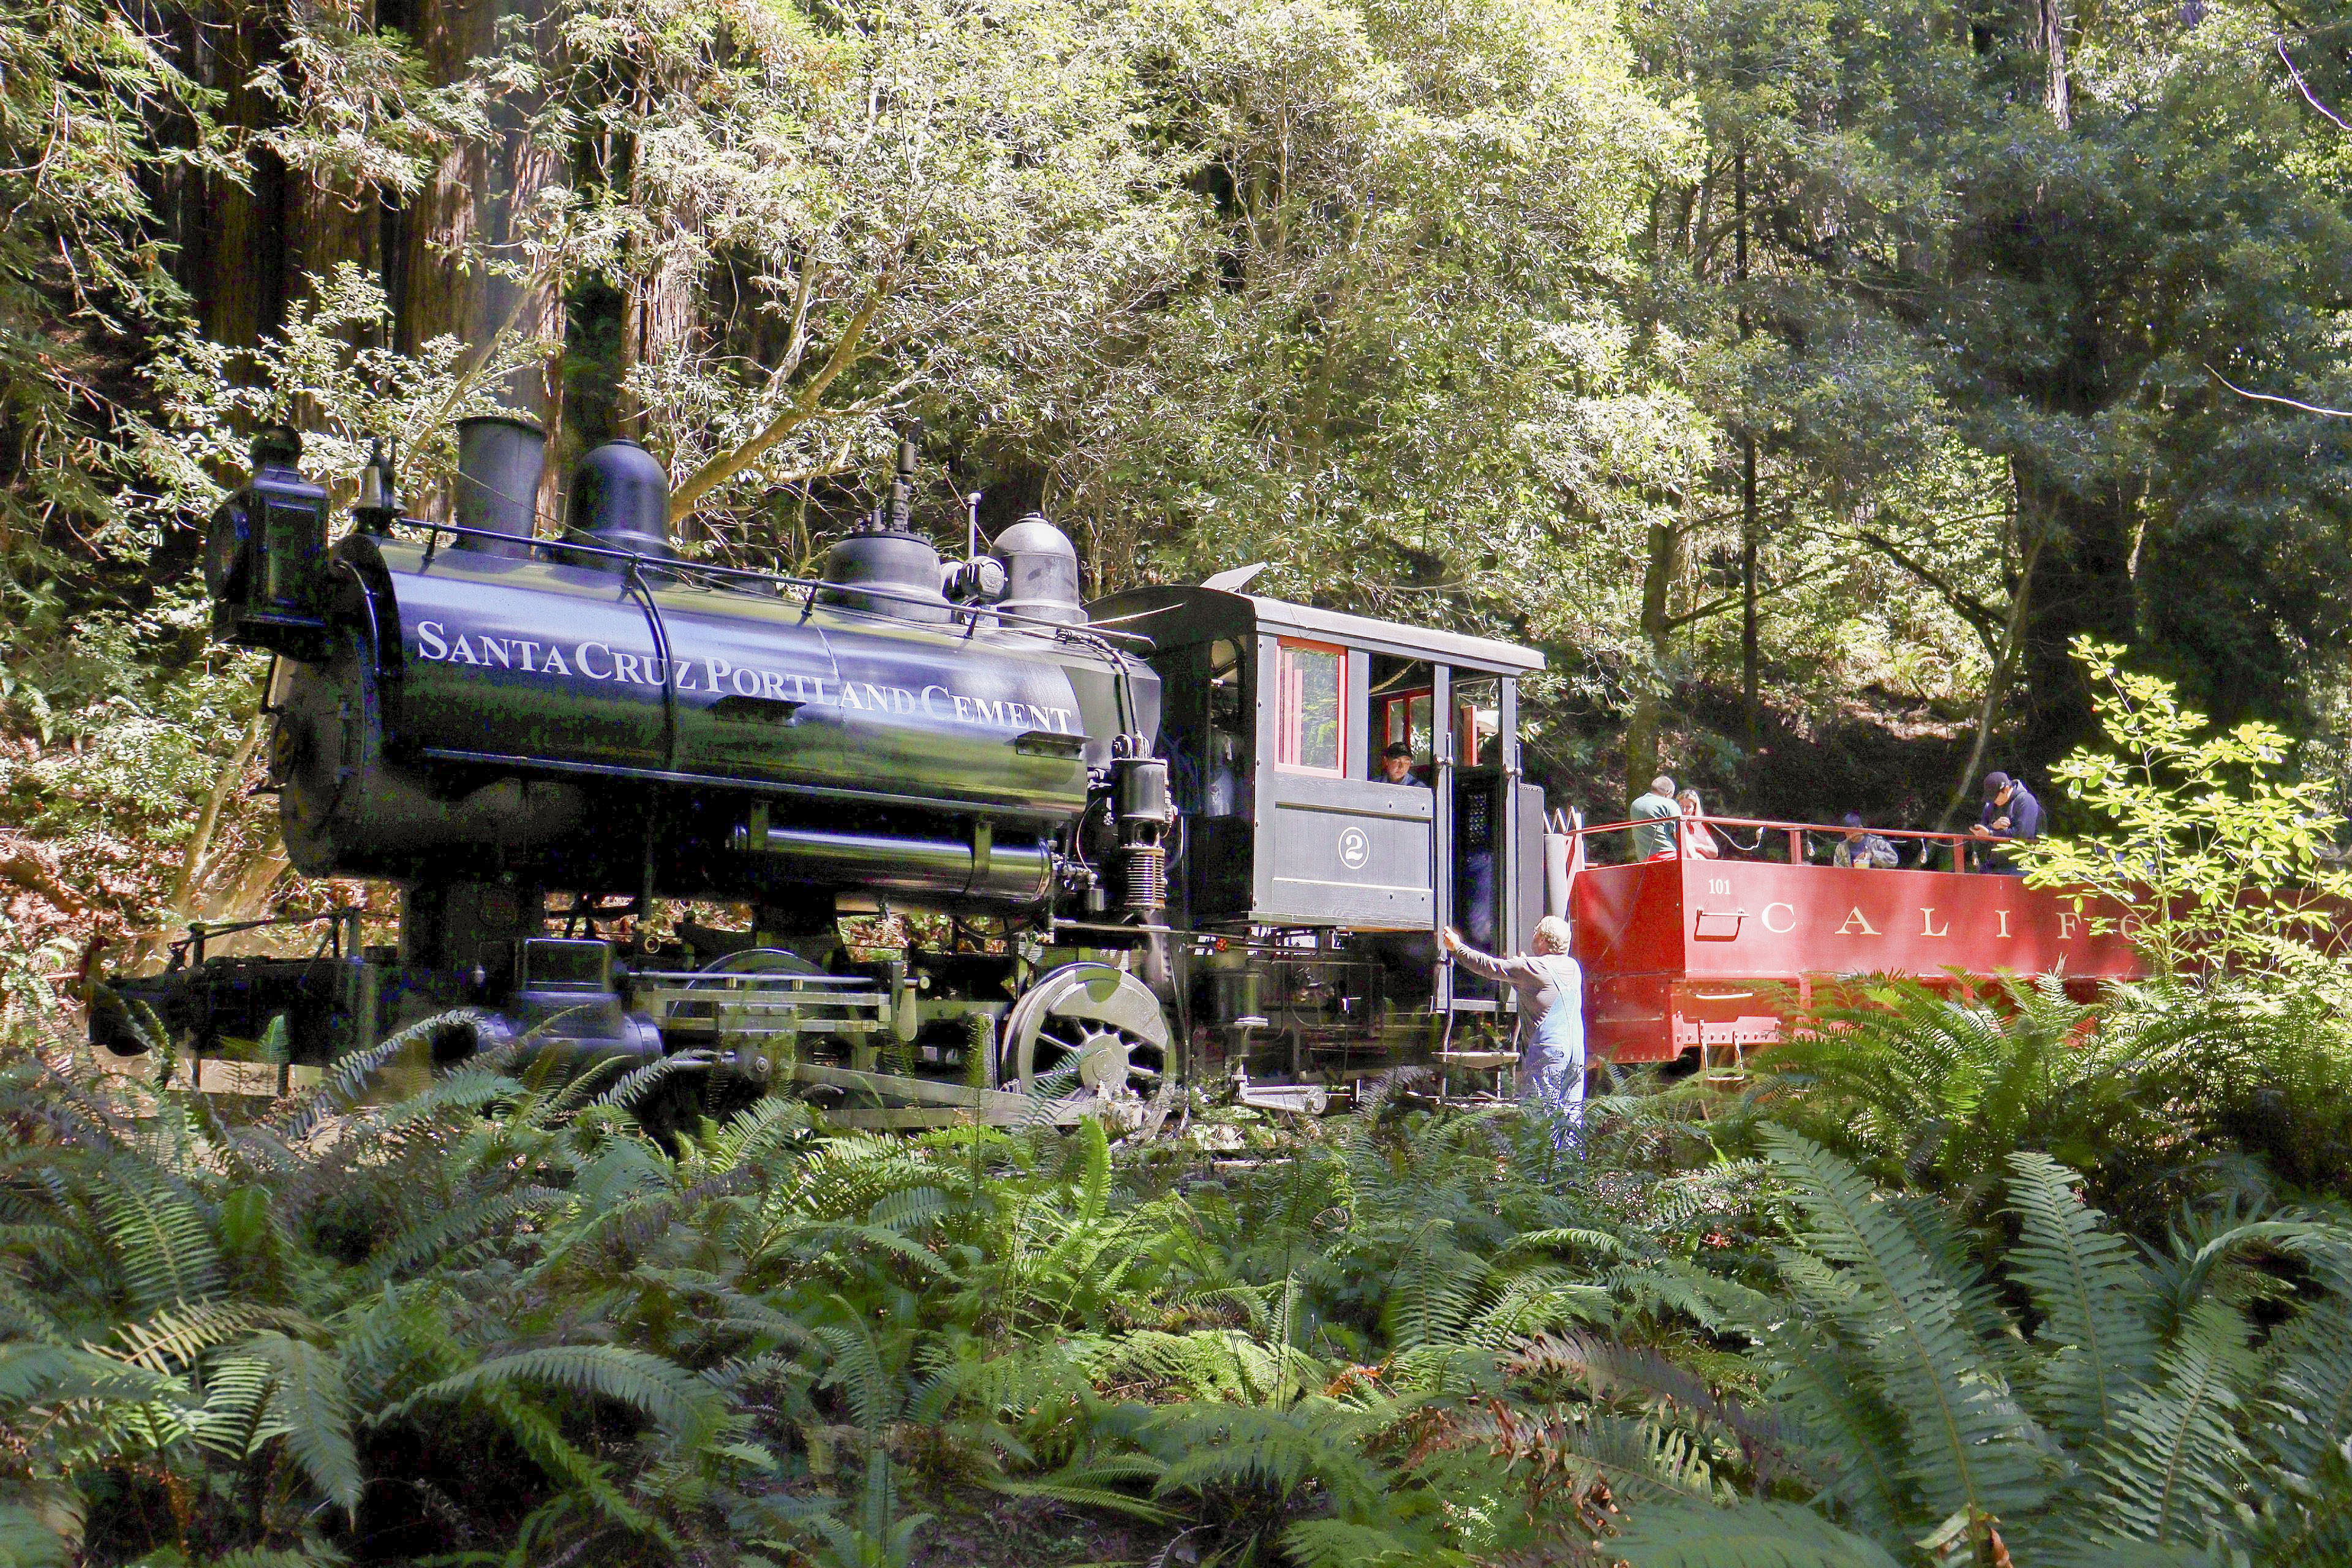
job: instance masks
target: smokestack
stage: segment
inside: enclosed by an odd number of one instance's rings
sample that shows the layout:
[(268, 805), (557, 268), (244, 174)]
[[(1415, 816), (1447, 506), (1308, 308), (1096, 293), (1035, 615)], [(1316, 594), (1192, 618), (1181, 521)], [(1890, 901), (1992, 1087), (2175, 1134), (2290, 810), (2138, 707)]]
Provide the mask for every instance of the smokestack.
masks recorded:
[[(544, 465), (546, 437), (541, 428), (527, 421), (506, 416), (478, 416), (458, 421), (459, 462), (455, 482), (455, 521), (461, 527), (481, 530), (521, 542), (533, 537), (538, 493)], [(530, 551), (525, 543), (506, 544), (495, 540), (461, 537), (455, 547), (509, 557), (528, 556)]]

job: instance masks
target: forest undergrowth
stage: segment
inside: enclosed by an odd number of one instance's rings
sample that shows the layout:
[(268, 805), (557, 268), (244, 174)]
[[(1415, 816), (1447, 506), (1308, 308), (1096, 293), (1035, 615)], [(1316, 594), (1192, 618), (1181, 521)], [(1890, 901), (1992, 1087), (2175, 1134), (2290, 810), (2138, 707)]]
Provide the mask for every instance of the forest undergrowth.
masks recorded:
[(560, 1088), (495, 1055), (448, 1070), (421, 1098), (370, 1104), (369, 1082), (402, 1042), (346, 1060), (320, 1095), (233, 1119), (205, 1099), (91, 1075), (60, 1038), (20, 1037), (0, 1067), (0, 1562), (287, 1564), (340, 1562), (886, 1564), (927, 1563), (1852, 1564), (2333, 1563), (2352, 1553), (2352, 1158), (2342, 1016), (2270, 990), (2219, 984), (2119, 993), (2085, 1050), (2080, 1005), (2023, 989), (2000, 1007), (1902, 989), (1816, 1035), (1738, 1100), (1685, 1089), (1601, 1100), (1578, 1141), (1513, 1110), (1435, 1115), (1398, 1097), (1326, 1123), (1198, 1109), (1180, 1131), (1131, 1146), (1101, 1127), (946, 1130), (905, 1139), (830, 1131), (802, 1104), (777, 1099), (664, 1144), (629, 1114), (669, 1069)]

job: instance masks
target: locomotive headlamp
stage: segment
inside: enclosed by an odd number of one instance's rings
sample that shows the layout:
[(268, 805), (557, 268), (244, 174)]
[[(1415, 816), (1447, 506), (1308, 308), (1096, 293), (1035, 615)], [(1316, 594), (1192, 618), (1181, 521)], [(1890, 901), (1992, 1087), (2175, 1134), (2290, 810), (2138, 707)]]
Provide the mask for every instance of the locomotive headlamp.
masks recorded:
[(944, 591), (949, 598), (959, 603), (991, 603), (1002, 597), (1009, 584), (1003, 563), (992, 557), (977, 555), (971, 559), (951, 564), (945, 572)]
[(205, 552), (206, 584), (215, 602), (214, 633), (226, 642), (300, 658), (314, 658), (325, 626), (327, 499), (323, 489), (304, 479), (299, 469), (300, 437), (290, 429), (270, 426), (257, 436), (252, 447), (252, 479), (215, 512), (208, 529)]

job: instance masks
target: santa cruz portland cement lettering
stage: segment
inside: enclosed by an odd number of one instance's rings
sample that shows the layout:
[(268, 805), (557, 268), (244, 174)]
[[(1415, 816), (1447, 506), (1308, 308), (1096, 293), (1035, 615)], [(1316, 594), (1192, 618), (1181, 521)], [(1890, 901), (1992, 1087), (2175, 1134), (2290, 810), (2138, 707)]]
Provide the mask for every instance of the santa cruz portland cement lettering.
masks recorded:
[[(680, 658), (674, 664), (674, 689), (863, 711), (925, 717), (986, 727), (1074, 733), (1075, 710), (1063, 707), (960, 694), (938, 683), (916, 689), (732, 664), (724, 658)], [(416, 655), (421, 660), (661, 689), (667, 672), (664, 660), (654, 655), (614, 648), (594, 638), (570, 644), (477, 633), (451, 635), (441, 621), (423, 621), (416, 627)]]

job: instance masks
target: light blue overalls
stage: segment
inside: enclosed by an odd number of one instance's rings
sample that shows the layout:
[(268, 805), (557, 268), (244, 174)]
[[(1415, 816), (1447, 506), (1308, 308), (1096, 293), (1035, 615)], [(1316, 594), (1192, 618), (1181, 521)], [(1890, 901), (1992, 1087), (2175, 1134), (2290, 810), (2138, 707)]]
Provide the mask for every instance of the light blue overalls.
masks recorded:
[(1580, 966), (1573, 957), (1562, 953), (1527, 957), (1526, 963), (1542, 973), (1548, 983), (1533, 1002), (1541, 1011), (1522, 1059), (1523, 1090), (1525, 1097), (1561, 1119), (1565, 1131), (1581, 1128), (1586, 1058)]

